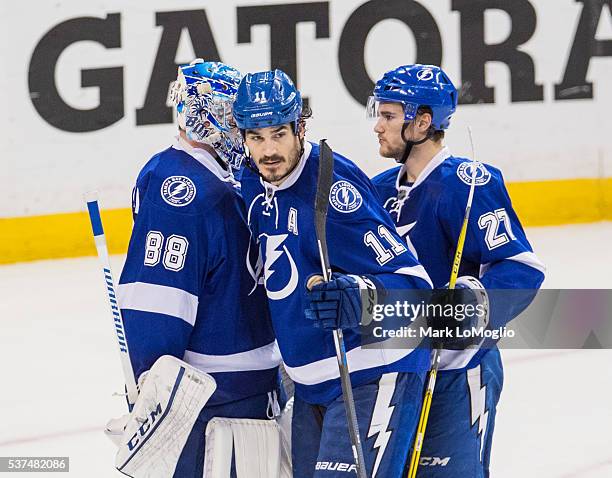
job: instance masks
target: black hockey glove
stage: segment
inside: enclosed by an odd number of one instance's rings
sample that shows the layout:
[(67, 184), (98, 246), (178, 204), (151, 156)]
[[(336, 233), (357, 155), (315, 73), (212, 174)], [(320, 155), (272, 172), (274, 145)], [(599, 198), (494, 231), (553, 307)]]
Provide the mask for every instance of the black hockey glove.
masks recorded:
[(447, 283), (446, 289), (434, 290), (430, 304), (434, 306), (429, 308), (428, 323), (433, 330), (432, 347), (450, 350), (461, 350), (477, 347), (482, 343), (484, 337), (482, 334), (488, 325), (489, 321), (489, 311), (488, 296), (481, 283), (475, 277), (463, 276), (457, 279), (455, 289), (449, 291)]

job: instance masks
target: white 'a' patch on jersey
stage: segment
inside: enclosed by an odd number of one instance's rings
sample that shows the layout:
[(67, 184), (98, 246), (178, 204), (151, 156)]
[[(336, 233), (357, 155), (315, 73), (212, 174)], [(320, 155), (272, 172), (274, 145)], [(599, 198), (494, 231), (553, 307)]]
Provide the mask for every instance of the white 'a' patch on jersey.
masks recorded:
[(287, 227), (289, 232), (293, 233), (294, 235), (298, 235), (297, 215), (297, 211), (295, 208), (291, 207), (289, 210), (288, 217), (288, 223)]

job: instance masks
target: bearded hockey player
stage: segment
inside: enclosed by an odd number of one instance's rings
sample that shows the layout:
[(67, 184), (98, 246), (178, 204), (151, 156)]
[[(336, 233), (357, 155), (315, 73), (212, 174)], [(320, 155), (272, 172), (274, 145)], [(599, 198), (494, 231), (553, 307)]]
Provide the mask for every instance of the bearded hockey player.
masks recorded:
[[(117, 460), (117, 469), (131, 476), (202, 477), (208, 445), (218, 445), (222, 437), (206, 443), (211, 431), (206, 427), (214, 417), (249, 419), (269, 419), (277, 414), (278, 366), (280, 358), (273, 334), (264, 290), (248, 270), (245, 259), (251, 247), (244, 206), (231, 169), (240, 166), (243, 156), (240, 136), (233, 124), (231, 107), (241, 76), (237, 70), (221, 63), (198, 60), (180, 68), (168, 98), (177, 110), (179, 131), (173, 144), (153, 157), (140, 172), (133, 193), (133, 230), (118, 292), (132, 364), (141, 392), (131, 419), (137, 423), (133, 436), (124, 436)], [(148, 385), (153, 379), (148, 372), (163, 355), (173, 357), (179, 371), (183, 368), (192, 374), (191, 388), (180, 395), (179, 373), (175, 383)], [(164, 437), (157, 437), (158, 447), (144, 452), (141, 446), (155, 442), (158, 424), (181, 419), (203, 395), (210, 396), (190, 427), (173, 428), (171, 423)], [(236, 476), (236, 471), (248, 461), (249, 446), (239, 447), (232, 453), (232, 438), (222, 459), (227, 465), (227, 476)], [(254, 459), (250, 474), (238, 471), (238, 476), (277, 476), (273, 473), (259, 473)], [(157, 400), (167, 389), (168, 399), (155, 408)], [(212, 383), (212, 389), (202, 390), (202, 383)], [(144, 390), (150, 391), (154, 397), (143, 397)]]
[(400, 477), (418, 417), (425, 371), (429, 363), (429, 349), (366, 349), (361, 347), (359, 329), (362, 312), (360, 288), (383, 294), (386, 289), (430, 289), (430, 281), (424, 270), (400, 239), (388, 214), (378, 202), (376, 193), (368, 178), (348, 159), (334, 153), (334, 166), (327, 221), (327, 240), (333, 280), (306, 289), (310, 276), (322, 273), (315, 229), (314, 206), (319, 166), (319, 145), (305, 141), (305, 121), (310, 112), (303, 107), (300, 93), (285, 73), (277, 70), (245, 75), (239, 87), (233, 111), (237, 126), (244, 136), (250, 157), (241, 179), (243, 197), (247, 205), (249, 227), (262, 252), (265, 285), (275, 332), (287, 372), (296, 385), (292, 427), (293, 468), (295, 477), (342, 477), (354, 475), (356, 469), (350, 442), (332, 330), (343, 329), (367, 477)]
[[(457, 104), (457, 91), (449, 78), (439, 67), (428, 65), (407, 65), (388, 72), (377, 82), (367, 107), (368, 116), (377, 120), (374, 130), (378, 137), (381, 156), (395, 159), (400, 165), (375, 177), (373, 181), (402, 238), (430, 275), (435, 288), (444, 288), (448, 283), (464, 215), (473, 172), (475, 172), (475, 189), (457, 287), (466, 302), (478, 302), (475, 291), (499, 289), (526, 290), (525, 294), (517, 294), (514, 301), (504, 300), (504, 293), (497, 291), (494, 297), (490, 294), (490, 328), (502, 327), (525, 308), (544, 279), (544, 267), (533, 252), (509, 198), (501, 172), (492, 166), (452, 156), (443, 139)], [(503, 383), (502, 365), (499, 352), (495, 346), (465, 349), (460, 340), (444, 350), (426, 431), (418, 476), (424, 478), (489, 477), (489, 463), (496, 410)], [(455, 323), (467, 328), (477, 324), (467, 320)]]

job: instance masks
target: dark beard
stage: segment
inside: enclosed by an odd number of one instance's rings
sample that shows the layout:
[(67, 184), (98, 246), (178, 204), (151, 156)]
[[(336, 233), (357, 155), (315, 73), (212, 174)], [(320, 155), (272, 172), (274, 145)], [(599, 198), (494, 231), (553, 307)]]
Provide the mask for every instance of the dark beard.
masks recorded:
[(405, 144), (400, 148), (388, 149), (383, 155), (381, 152), (381, 156), (385, 158), (392, 159), (393, 159), (397, 162), (399, 162), (405, 150)]
[[(303, 151), (303, 147), (298, 150), (294, 150), (293, 154), (290, 158), (288, 162), (292, 165), (286, 172), (278, 175), (270, 176), (264, 176), (264, 178), (267, 182), (272, 183), (278, 182), (283, 180), (291, 174), (296, 168), (298, 164)], [(264, 158), (266, 160), (285, 159), (277, 155), (272, 156)]]

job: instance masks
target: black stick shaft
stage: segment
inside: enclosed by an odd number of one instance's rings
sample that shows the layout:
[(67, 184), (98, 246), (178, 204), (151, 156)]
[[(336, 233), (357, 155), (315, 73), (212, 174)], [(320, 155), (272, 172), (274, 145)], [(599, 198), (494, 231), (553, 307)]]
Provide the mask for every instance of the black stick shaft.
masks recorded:
[[(324, 281), (328, 282), (331, 278), (331, 268), (329, 260), (326, 238), (326, 225), (329, 196), (333, 179), (333, 152), (324, 140), (320, 141), (319, 173), (315, 201), (315, 225)], [(355, 461), (357, 476), (361, 478), (367, 478), (363, 450), (360, 437), (356, 411), (352, 390), (342, 329), (338, 328), (333, 333), (344, 402), (352, 448)]]

